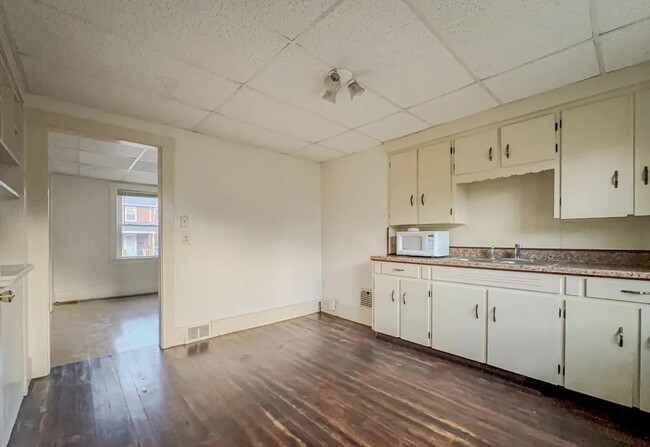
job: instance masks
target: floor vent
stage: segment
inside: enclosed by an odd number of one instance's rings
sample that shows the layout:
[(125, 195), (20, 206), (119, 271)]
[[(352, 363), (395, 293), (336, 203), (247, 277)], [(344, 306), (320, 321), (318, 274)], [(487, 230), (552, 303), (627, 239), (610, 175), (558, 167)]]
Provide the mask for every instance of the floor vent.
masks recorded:
[(204, 324), (204, 325), (188, 328), (186, 342), (188, 343), (200, 340), (206, 338), (210, 336), (210, 324)]
[(372, 290), (370, 289), (366, 289), (362, 288), (361, 290), (360, 299), (360, 307), (365, 308), (371, 309), (372, 307)]

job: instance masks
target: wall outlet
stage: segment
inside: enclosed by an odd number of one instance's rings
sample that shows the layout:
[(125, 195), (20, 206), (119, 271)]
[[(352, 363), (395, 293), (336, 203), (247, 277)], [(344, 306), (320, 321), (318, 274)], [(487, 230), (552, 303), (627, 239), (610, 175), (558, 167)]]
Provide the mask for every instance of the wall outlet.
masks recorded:
[(182, 244), (185, 245), (190, 245), (190, 235), (188, 234), (183, 234), (182, 237)]
[(329, 299), (328, 306), (330, 311), (335, 311), (336, 309), (336, 304), (337, 304), (336, 300), (332, 300), (334, 299), (330, 300)]
[(180, 223), (181, 227), (189, 227), (189, 216), (185, 215), (181, 215), (183, 216), (180, 216)]

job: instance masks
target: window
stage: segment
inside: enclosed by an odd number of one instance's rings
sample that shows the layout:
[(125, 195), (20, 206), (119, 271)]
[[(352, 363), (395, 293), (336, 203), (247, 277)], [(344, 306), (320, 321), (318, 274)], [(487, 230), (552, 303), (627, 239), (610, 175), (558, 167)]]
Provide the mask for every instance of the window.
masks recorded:
[(157, 257), (159, 253), (158, 197), (154, 194), (117, 190), (117, 259), (131, 259)]

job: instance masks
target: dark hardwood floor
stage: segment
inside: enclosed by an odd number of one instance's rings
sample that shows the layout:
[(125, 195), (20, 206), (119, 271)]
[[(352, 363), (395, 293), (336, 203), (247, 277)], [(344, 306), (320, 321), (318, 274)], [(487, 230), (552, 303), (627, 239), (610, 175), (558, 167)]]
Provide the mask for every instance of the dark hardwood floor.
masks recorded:
[(650, 445), (650, 418), (617, 407), (595, 408), (587, 404), (509, 382), (495, 375), (375, 338), (368, 328), (328, 316), (314, 315), (221, 337), (199, 344), (167, 350), (148, 348), (53, 368), (50, 377), (35, 381), (23, 404), (9, 446), (185, 446), (369, 446), (631, 446)]

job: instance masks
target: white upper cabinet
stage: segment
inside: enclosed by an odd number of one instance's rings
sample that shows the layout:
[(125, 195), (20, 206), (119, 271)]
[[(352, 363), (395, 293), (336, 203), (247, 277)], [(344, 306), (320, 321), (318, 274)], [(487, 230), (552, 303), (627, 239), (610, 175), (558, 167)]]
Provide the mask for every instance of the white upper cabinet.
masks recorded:
[(633, 127), (632, 112), (632, 97), (624, 96), (568, 110), (562, 112), (561, 200), (561, 218), (583, 218), (616, 217), (631, 215), (634, 211)]
[(418, 192), (418, 204), (419, 216), (418, 223), (424, 224), (431, 223), (442, 223), (451, 221), (452, 196), (451, 183), (451, 165), (450, 142), (445, 142), (422, 148), (418, 150), (418, 178), (417, 182)]
[(390, 156), (389, 175), (389, 204), (390, 210), (389, 221), (391, 225), (403, 225), (414, 224), (418, 222), (417, 193), (418, 156), (417, 151), (411, 151)]
[(595, 300), (566, 300), (565, 385), (569, 389), (631, 407), (635, 400), (635, 376), (638, 370), (639, 330), (639, 307), (612, 303)]
[(488, 131), (456, 139), (454, 145), (455, 159), (455, 175), (491, 170), (499, 167), (498, 131), (495, 129)]
[(650, 111), (650, 90), (644, 90), (637, 93), (635, 99), (636, 108), (635, 119), (635, 167), (634, 172), (635, 185), (634, 192), (635, 196), (634, 215), (650, 215)]
[(506, 167), (520, 165), (548, 160), (552, 160), (556, 157), (555, 118), (553, 114), (547, 115), (510, 125), (501, 128), (501, 166)]

